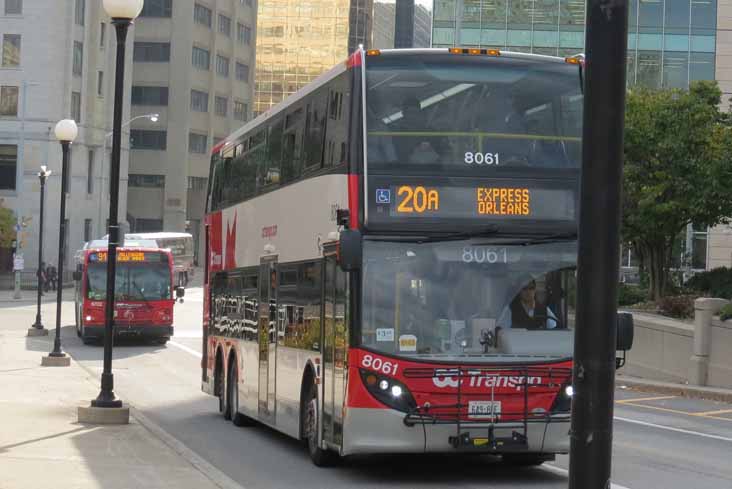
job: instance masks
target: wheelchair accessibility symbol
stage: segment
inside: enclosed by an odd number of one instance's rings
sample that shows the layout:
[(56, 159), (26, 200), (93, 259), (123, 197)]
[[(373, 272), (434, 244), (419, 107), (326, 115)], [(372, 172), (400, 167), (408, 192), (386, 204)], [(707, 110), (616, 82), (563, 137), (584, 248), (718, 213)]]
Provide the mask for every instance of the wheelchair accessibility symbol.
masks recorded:
[(391, 196), (390, 189), (377, 189), (376, 192), (376, 203), (379, 204), (390, 204), (391, 198)]

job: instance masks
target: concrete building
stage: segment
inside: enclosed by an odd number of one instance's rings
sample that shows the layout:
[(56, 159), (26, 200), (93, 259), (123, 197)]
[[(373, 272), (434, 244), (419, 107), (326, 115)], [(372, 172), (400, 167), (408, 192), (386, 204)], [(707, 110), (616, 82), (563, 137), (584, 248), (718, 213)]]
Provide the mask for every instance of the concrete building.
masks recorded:
[(129, 126), (131, 144), (127, 217), (133, 231), (190, 231), (200, 244), (196, 250), (199, 257), (203, 247), (202, 230), (211, 149), (214, 144), (242, 125), (251, 115), (254, 71), (255, 22), (256, 8), (254, 0), (146, 0), (142, 15), (137, 19), (134, 46), (132, 100), (132, 116), (159, 113), (157, 123), (145, 118), (138, 119)]
[[(716, 79), (722, 89), (725, 109), (732, 91), (732, 0), (629, 0), (627, 78), (629, 86), (637, 84), (657, 88), (688, 88), (691, 81)], [(495, 47), (521, 52), (565, 56), (583, 52), (585, 32), (585, 2), (578, 0), (436, 0), (431, 44), (435, 47)], [(683, 255), (693, 269), (706, 269), (722, 266), (732, 266), (732, 228), (725, 225), (709, 230), (688, 228)], [(633, 264), (632, 255), (623, 252), (623, 265), (630, 268)]]
[[(102, 180), (109, 172), (108, 134), (111, 130), (116, 40), (113, 28), (99, 1), (77, 0), (0, 0), (0, 41), (2, 45), (2, 59), (0, 63), (0, 196), (4, 206), (13, 210), (18, 218), (27, 222), (20, 238), (27, 271), (37, 266), (40, 199), (37, 173), (41, 165), (47, 165), (53, 172), (46, 185), (46, 206), (44, 230), (44, 257), (46, 262), (57, 265), (61, 179), (61, 150), (53, 132), (56, 121), (66, 118), (76, 119), (79, 129), (78, 137), (72, 146), (66, 211), (68, 219), (66, 265), (70, 264), (75, 251), (87, 240), (104, 233), (108, 214), (108, 181)], [(130, 85), (128, 76), (122, 117), (127, 120), (130, 114)], [(123, 219), (126, 206), (126, 181), (120, 189), (120, 215)], [(123, 137), (121, 173), (127, 174), (128, 149)], [(128, 75), (132, 65), (131, 41), (129, 42)], [(0, 263), (0, 271), (6, 271), (8, 263)]]

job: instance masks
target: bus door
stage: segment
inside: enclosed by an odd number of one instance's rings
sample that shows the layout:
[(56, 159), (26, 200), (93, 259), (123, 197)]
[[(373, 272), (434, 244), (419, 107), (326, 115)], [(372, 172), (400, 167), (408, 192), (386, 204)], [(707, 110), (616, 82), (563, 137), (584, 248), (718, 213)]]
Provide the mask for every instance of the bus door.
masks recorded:
[(274, 422), (275, 412), (276, 355), (277, 335), (277, 256), (268, 256), (261, 258), (259, 276), (259, 312), (258, 331), (259, 361), (258, 406), (259, 416), (267, 421)]
[(323, 402), (322, 413), (323, 439), (333, 445), (342, 446), (343, 414), (347, 370), (346, 361), (347, 337), (346, 290), (346, 274), (337, 266), (335, 253), (325, 250), (324, 280), (323, 337), (322, 341), (323, 347), (322, 396)]

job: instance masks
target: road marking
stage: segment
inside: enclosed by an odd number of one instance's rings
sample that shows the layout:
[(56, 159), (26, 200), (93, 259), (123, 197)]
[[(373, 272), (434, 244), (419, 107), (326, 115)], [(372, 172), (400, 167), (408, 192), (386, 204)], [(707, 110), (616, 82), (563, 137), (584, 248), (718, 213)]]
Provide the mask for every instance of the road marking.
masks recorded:
[(714, 435), (690, 430), (652, 423), (616, 416), (615, 415), (614, 419), (622, 422), (660, 429), (680, 433), (702, 437), (721, 441), (732, 442), (732, 438), (718, 435)]
[(727, 412), (732, 412), (732, 410), (723, 410), (719, 412), (714, 411), (697, 413), (686, 411), (643, 404), (637, 404), (628, 400), (627, 402), (623, 402), (622, 405), (646, 409), (693, 417), (705, 417), (709, 419), (721, 420), (722, 421), (732, 422), (732, 418), (727, 418), (715, 416), (712, 414), (721, 414)]
[(616, 403), (623, 404), (648, 401), (662, 400), (673, 399), (677, 396), (655, 396), (657, 397), (652, 397), (638, 398), (628, 399), (616, 400)]
[(174, 341), (169, 341), (168, 344), (175, 347), (180, 349), (198, 358), (202, 358), (202, 354), (199, 352), (193, 349)]
[[(545, 469), (549, 471), (560, 475), (567, 476), (569, 475), (569, 470), (565, 469), (552, 464), (545, 463), (539, 467)], [(630, 489), (628, 487), (613, 483), (611, 483), (611, 489)]]
[[(711, 416), (719, 414), (725, 414), (732, 413), (732, 409), (723, 409), (725, 410), (708, 411), (704, 412), (690, 413), (691, 416), (712, 417)], [(720, 419), (728, 419), (726, 418), (717, 418)]]

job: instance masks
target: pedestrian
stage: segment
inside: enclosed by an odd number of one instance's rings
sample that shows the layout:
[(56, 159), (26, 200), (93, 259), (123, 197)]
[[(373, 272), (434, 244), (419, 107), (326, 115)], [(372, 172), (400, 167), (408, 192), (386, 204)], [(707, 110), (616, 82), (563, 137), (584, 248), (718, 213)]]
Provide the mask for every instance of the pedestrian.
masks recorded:
[(57, 270), (55, 266), (54, 265), (50, 265), (48, 275), (51, 289), (56, 292), (58, 284)]
[(41, 289), (41, 295), (45, 295), (45, 292), (48, 292), (48, 283), (46, 271), (46, 267), (45, 262), (41, 262), (38, 272), (39, 281), (39, 285)]

